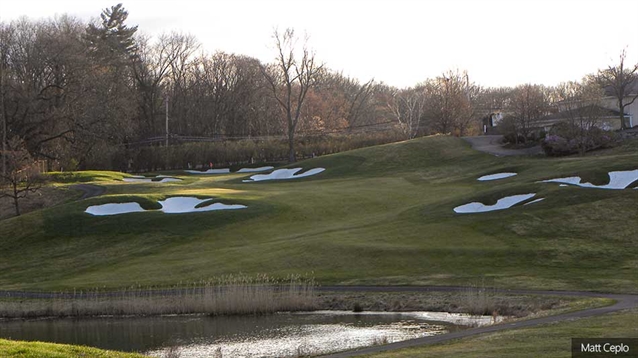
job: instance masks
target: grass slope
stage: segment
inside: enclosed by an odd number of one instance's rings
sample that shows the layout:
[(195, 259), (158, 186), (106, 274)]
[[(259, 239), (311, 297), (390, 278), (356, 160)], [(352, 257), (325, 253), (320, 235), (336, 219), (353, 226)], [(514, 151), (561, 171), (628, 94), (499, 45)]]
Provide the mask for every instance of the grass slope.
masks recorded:
[(117, 352), (82, 346), (36, 342), (14, 341), (10, 340), (0, 339), (0, 357), (29, 358), (55, 358), (78, 357), (113, 358), (141, 358), (146, 356), (138, 354)]
[[(179, 183), (124, 183), (117, 180), (100, 181), (109, 195), (70, 203), (0, 222), (0, 289), (54, 289), (169, 284), (231, 273), (286, 275), (290, 273), (312, 273), (322, 283), (357, 284), (468, 284), (483, 276), (496, 286), (553, 289), (574, 289), (637, 292), (638, 190), (601, 190), (536, 183), (540, 180), (577, 174), (596, 183), (604, 183), (607, 171), (638, 169), (638, 153), (632, 145), (583, 157), (549, 158), (496, 157), (474, 151), (458, 138), (438, 136), (346, 152), (295, 163), (304, 168), (324, 167), (328, 170), (312, 178), (275, 182), (241, 183), (248, 175), (187, 176)], [(227, 204), (235, 203), (247, 205), (249, 209), (188, 214), (139, 213), (107, 217), (94, 217), (84, 213), (86, 206), (109, 202), (138, 201), (146, 208), (155, 208), (156, 200), (175, 195), (214, 197)], [(459, 215), (451, 211), (455, 206), (478, 200), (490, 205), (503, 196), (532, 192), (547, 199), (539, 203), (497, 212)], [(477, 176), (515, 170), (518, 176), (493, 182), (477, 182)]]
[(466, 357), (527, 357), (534, 358), (542, 356), (548, 358), (571, 357), (571, 338), (638, 338), (638, 329), (635, 323), (638, 319), (638, 309), (621, 312), (567, 322), (558, 323), (531, 328), (512, 330), (452, 341), (448, 343), (401, 350), (379, 354), (364, 356), (378, 358), (421, 357), (457, 357), (461, 358)]

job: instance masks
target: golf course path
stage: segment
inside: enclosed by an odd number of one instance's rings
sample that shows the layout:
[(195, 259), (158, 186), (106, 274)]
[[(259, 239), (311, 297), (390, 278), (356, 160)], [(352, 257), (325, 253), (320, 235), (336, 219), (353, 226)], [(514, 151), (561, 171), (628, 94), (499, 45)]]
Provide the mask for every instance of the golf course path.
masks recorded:
[[(627, 309), (638, 308), (638, 295), (616, 294), (610, 294), (576, 291), (553, 291), (531, 290), (496, 290), (495, 292), (512, 294), (529, 295), (544, 295), (609, 298), (615, 300), (615, 304), (605, 307), (599, 307), (539, 318), (512, 322), (508, 322), (464, 330), (446, 334), (425, 337), (383, 345), (372, 346), (354, 350), (325, 355), (321, 357), (341, 358), (382, 352), (438, 343), (488, 333), (512, 329), (528, 327), (595, 316)], [(390, 286), (386, 287), (374, 286), (325, 286), (320, 288), (320, 291), (345, 292), (462, 292), (468, 288), (452, 286)]]
[(102, 195), (107, 190), (104, 187), (91, 184), (74, 184), (76, 185), (71, 185), (70, 188), (73, 189), (79, 190), (83, 192), (83, 194), (80, 199), (85, 199), (93, 197)]
[(463, 137), (461, 138), (471, 144), (473, 149), (497, 156), (510, 156), (531, 155), (535, 155), (543, 153), (539, 145), (531, 148), (517, 149), (511, 149), (503, 148), (501, 143), (503, 136), (501, 135), (481, 135), (483, 136)]

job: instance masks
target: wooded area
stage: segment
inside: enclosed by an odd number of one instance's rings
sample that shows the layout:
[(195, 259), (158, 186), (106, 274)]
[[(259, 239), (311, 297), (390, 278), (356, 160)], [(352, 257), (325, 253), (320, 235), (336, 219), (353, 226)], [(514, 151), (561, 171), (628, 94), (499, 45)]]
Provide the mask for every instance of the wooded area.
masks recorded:
[[(46, 20), (23, 19), (0, 24), (0, 111), (3, 121), (3, 146), (22, 142), (33, 159), (47, 160), (48, 169), (108, 169), (137, 171), (240, 162), (294, 160), (305, 157), (437, 133), (460, 135), (479, 134), (483, 119), (495, 110), (508, 112), (516, 138), (526, 139), (533, 122), (554, 110), (550, 105), (565, 98), (559, 89), (527, 84), (512, 88), (484, 88), (473, 82), (466, 71), (447, 71), (437, 78), (425, 80), (410, 88), (398, 89), (372, 79), (364, 83), (331, 70), (317, 58), (307, 42), (292, 30), (273, 31), (274, 61), (268, 64), (244, 55), (219, 52), (209, 54), (202, 50), (194, 36), (170, 32), (153, 39), (140, 33), (137, 27), (127, 24), (128, 11), (120, 4), (104, 10), (98, 20), (89, 24), (65, 15)], [(7, 146), (2, 152), (15, 150)]]

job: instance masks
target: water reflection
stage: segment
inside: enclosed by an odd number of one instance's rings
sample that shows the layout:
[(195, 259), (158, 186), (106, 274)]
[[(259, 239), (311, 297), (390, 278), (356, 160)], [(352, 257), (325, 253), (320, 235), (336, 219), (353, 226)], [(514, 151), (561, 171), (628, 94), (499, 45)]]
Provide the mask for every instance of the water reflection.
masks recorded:
[(309, 314), (298, 314), (284, 313), (261, 316), (212, 317), (200, 315), (122, 318), (62, 319), (26, 321), (9, 321), (0, 323), (0, 337), (21, 340), (34, 340), (92, 346), (112, 350), (145, 352), (160, 357), (164, 348), (170, 346), (179, 346), (183, 356), (194, 357), (210, 357), (221, 352), (223, 357), (278, 357), (331, 352), (382, 343), (387, 343), (458, 330), (464, 327), (448, 322), (441, 322), (439, 317), (435, 321), (422, 313), (353, 314), (349, 312), (320, 312)]

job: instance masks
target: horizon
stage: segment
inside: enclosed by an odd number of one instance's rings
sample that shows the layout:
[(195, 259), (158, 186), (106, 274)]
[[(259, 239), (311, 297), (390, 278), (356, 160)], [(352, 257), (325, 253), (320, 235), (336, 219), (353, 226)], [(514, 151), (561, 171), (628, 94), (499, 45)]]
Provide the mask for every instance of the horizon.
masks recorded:
[[(199, 50), (210, 54), (219, 51), (250, 56), (269, 63), (274, 59), (271, 36), (274, 28), (284, 29), (292, 26), (298, 34), (308, 33), (309, 47), (316, 51), (316, 58), (332, 70), (366, 83), (370, 79), (400, 88), (411, 87), (450, 70), (467, 70), (471, 80), (485, 87), (509, 87), (529, 83), (553, 86), (566, 81), (579, 81), (586, 75), (616, 64), (621, 52), (627, 50), (626, 64), (638, 63), (638, 28), (628, 21), (611, 26), (600, 22), (601, 7), (626, 8), (623, 13), (638, 13), (638, 2), (625, 0), (599, 1), (533, 1), (523, 0), (506, 2), (499, 0), (470, 1), (464, 0), (442, 1), (381, 0), (373, 1), (350, 0), (345, 2), (308, 0), (304, 1), (279, 0), (259, 1), (254, 0), (202, 2), (194, 0), (181, 1), (176, 8), (167, 0), (91, 1), (65, 0), (53, 2), (38, 0), (24, 0), (18, 3), (3, 4), (0, 22), (9, 22), (25, 16), (32, 20), (44, 19), (66, 14), (87, 22), (98, 17), (103, 10), (120, 2), (129, 13), (127, 26), (138, 26), (138, 31), (154, 38), (163, 33), (174, 31), (193, 35), (201, 45)], [(449, 18), (437, 14), (452, 14)]]

